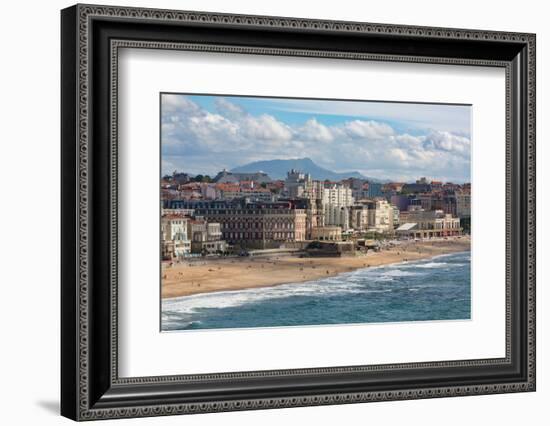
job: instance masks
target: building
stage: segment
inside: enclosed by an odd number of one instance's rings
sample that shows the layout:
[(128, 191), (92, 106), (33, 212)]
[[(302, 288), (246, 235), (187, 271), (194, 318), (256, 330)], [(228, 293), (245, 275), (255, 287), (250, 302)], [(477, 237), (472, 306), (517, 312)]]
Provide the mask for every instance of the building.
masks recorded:
[(360, 231), (366, 231), (368, 228), (369, 210), (367, 205), (363, 203), (359, 203), (361, 204), (356, 204), (350, 207), (350, 215), (349, 226), (355, 230)]
[(402, 193), (406, 194), (427, 193), (431, 192), (432, 190), (431, 185), (425, 181), (425, 178), (422, 179), (415, 182), (417, 183), (407, 183), (403, 185), (402, 189)]
[(222, 238), (221, 227), (219, 223), (209, 222), (202, 218), (197, 218), (188, 220), (188, 233), (191, 237), (191, 249), (192, 253), (203, 254), (220, 254), (227, 251), (227, 243)]
[(356, 246), (355, 242), (349, 241), (330, 241), (332, 240), (324, 241), (317, 240), (308, 244), (305, 250), (308, 256), (315, 257), (333, 257), (354, 256), (356, 252)]
[(394, 231), (394, 208), (386, 199), (378, 199), (367, 204), (368, 206), (368, 230), (382, 233)]
[(190, 183), (183, 184), (178, 186), (179, 197), (186, 199), (198, 199), (202, 198), (202, 194), (201, 183), (197, 182), (188, 182)]
[(406, 184), (399, 182), (389, 182), (391, 183), (384, 184), (382, 187), (382, 191), (385, 193), (390, 193), (395, 194), (401, 192), (403, 187)]
[(434, 205), (434, 195), (431, 193), (418, 193), (416, 197), (421, 208), (427, 211), (432, 210)]
[(201, 217), (196, 217), (196, 218), (188, 220), (188, 228), (187, 232), (191, 240), (197, 242), (207, 241), (207, 222)]
[(225, 192), (223, 197), (221, 197), (218, 199), (230, 200), (238, 198), (246, 198), (252, 201), (269, 202), (274, 201), (274, 196), (268, 189), (259, 188), (255, 190), (240, 190), (236, 192)]
[(307, 173), (303, 173), (295, 169), (291, 169), (291, 170), (287, 172), (287, 176), (285, 180), (285, 185), (284, 187), (286, 195), (291, 198), (298, 198), (305, 197), (306, 187), (311, 180), (311, 176)]
[(206, 221), (219, 223), (223, 239), (231, 244), (245, 248), (278, 248), (285, 242), (304, 241), (306, 237), (306, 213), (303, 207), (306, 200), (290, 200), (267, 203), (257, 202), (251, 202), (245, 199), (240, 199), (231, 201), (177, 200), (169, 200), (170, 205), (194, 209), (197, 216), (203, 217)]
[(207, 224), (207, 237), (209, 241), (218, 241), (222, 239), (221, 225), (218, 223), (213, 223), (211, 222)]
[(215, 187), (215, 184), (207, 183), (202, 182), (200, 185), (201, 195), (203, 199), (216, 199), (218, 194)]
[(442, 206), (438, 209), (443, 209), (443, 211), (447, 214), (449, 214), (456, 218), (457, 214), (457, 199), (454, 191), (445, 194), (442, 198)]
[(352, 196), (355, 200), (359, 200), (368, 198), (368, 184), (365, 179), (355, 178), (352, 177), (345, 180), (345, 183), (349, 186), (352, 191)]
[(338, 226), (347, 231), (350, 227), (350, 207), (354, 204), (354, 199), (352, 195), (352, 190), (349, 186), (341, 184), (327, 184), (323, 189), (323, 193), (321, 202), (323, 207), (324, 217), (324, 225)]
[(217, 195), (216, 199), (226, 200), (230, 200), (239, 197), (240, 189), (240, 185), (237, 183), (217, 183), (215, 187), (216, 189)]
[(306, 238), (311, 238), (311, 230), (316, 227), (325, 226), (325, 221), (323, 200), (324, 192), (324, 186), (323, 182), (315, 180), (308, 180), (305, 186), (303, 195), (308, 201), (306, 208)]
[(325, 204), (324, 209), (325, 217), (324, 224), (327, 225), (339, 226), (344, 230), (350, 229), (350, 207), (340, 205), (332, 204)]
[(190, 176), (186, 173), (178, 173), (175, 170), (170, 178), (171, 181), (178, 185), (180, 184), (184, 184), (190, 181)]
[(443, 182), (439, 181), (432, 180), (431, 183), (432, 190), (437, 191), (441, 190), (443, 186)]
[(406, 195), (392, 195), (390, 199), (391, 204), (397, 207), (400, 211), (404, 211), (408, 210), (408, 208), (410, 201), (410, 197)]
[(384, 186), (380, 183), (369, 181), (368, 184), (367, 194), (367, 198), (383, 197), (382, 186)]
[(352, 189), (342, 184), (330, 184), (329, 186), (324, 188), (322, 201), (324, 205), (332, 205), (341, 206), (345, 207), (350, 206), (354, 203), (354, 199), (352, 195)]
[(217, 195), (216, 197), (211, 197), (208, 199), (229, 200), (233, 200), (233, 199), (246, 197), (253, 201), (261, 201), (270, 202), (274, 200), (274, 195), (272, 191), (266, 188), (267, 184), (258, 184), (253, 181), (243, 181), (239, 183), (219, 183), (215, 184), (215, 187)]
[(382, 197), (386, 198), (389, 201), (391, 201), (391, 197), (401, 192), (402, 188), (404, 185), (404, 183), (390, 182), (392, 183), (386, 183), (382, 185)]
[(239, 183), (242, 181), (253, 181), (259, 183), (267, 183), (271, 182), (271, 178), (267, 174), (262, 172), (242, 173), (234, 172), (230, 172), (226, 170), (223, 170), (214, 177), (213, 182), (218, 183)]
[[(450, 192), (458, 191), (462, 189), (462, 187), (458, 184), (457, 184), (450, 182), (446, 182), (442, 187), (443, 190)], [(469, 185), (468, 183), (467, 185)]]
[(306, 239), (311, 239), (312, 229), (319, 227), (321, 227), (325, 225), (324, 207), (321, 199), (317, 199), (305, 198), (306, 204), (305, 208), (306, 216)]
[(401, 236), (416, 238), (424, 238), (441, 237), (461, 235), (462, 231), (460, 224), (460, 219), (444, 212), (441, 210), (428, 211), (420, 210), (408, 211), (407, 221), (397, 228), (396, 233)]
[(161, 216), (170, 215), (177, 215), (185, 217), (190, 217), (194, 216), (194, 210), (192, 209), (173, 209), (161, 208)]
[(325, 241), (342, 241), (342, 228), (338, 226), (325, 226), (313, 228), (311, 238), (312, 240)]
[(393, 211), (393, 227), (394, 229), (398, 227), (400, 222), (400, 212), (399, 208), (394, 205), (392, 205)]
[(310, 174), (301, 172), (292, 168), (287, 174), (287, 176), (284, 182), (284, 192), (287, 197), (292, 198), (307, 198), (313, 200), (318, 199), (322, 199), (323, 195), (323, 184), (321, 181), (313, 180)]
[(189, 218), (185, 217), (184, 215), (171, 213), (172, 214), (164, 214), (161, 218), (161, 255), (164, 260), (169, 260), (180, 259), (190, 254), (191, 252), (191, 243), (188, 237), (187, 229)]
[(471, 194), (468, 192), (455, 192), (456, 204), (456, 215), (460, 218), (467, 218), (471, 217)]

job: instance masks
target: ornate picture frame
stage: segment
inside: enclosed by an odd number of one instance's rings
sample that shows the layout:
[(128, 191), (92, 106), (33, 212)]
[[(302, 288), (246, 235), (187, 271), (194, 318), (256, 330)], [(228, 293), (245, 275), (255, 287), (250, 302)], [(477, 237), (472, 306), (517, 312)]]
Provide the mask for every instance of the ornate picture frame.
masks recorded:
[[(86, 420), (336, 404), (531, 391), (535, 390), (535, 34), (348, 22), (87, 5), (77, 5), (61, 11), (62, 89), (62, 110), (61, 135), (62, 182), (61, 383), (61, 414), (75, 420)], [(506, 268), (506, 356), (502, 358), (394, 364), (331, 366), (318, 368), (143, 377), (118, 377), (118, 222), (117, 125), (118, 51), (127, 47), (142, 49), (184, 50), (301, 57), (498, 67), (506, 71), (506, 178)]]

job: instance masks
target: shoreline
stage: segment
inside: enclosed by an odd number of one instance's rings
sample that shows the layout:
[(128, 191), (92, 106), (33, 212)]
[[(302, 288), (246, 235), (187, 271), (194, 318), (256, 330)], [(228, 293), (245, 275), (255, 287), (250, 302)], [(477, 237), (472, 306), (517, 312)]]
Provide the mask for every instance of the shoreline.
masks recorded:
[(351, 257), (308, 257), (284, 256), (261, 258), (232, 258), (208, 259), (192, 262), (185, 262), (163, 269), (161, 275), (162, 279), (161, 294), (162, 300), (200, 294), (274, 286), (286, 284), (296, 284), (333, 276), (363, 268), (376, 267), (431, 258), (451, 253), (470, 251), (470, 238), (464, 235), (459, 238), (449, 238), (445, 240), (407, 241), (394, 242), (392, 246), (385, 248), (378, 252), (370, 252), (366, 255), (358, 255)]

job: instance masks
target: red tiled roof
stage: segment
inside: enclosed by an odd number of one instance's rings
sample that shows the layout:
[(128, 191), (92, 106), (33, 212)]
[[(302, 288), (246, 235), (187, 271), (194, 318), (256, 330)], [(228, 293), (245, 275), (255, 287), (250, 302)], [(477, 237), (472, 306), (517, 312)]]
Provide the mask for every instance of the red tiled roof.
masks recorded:
[(167, 214), (163, 214), (162, 217), (164, 219), (183, 219), (188, 217), (182, 213), (169, 213)]

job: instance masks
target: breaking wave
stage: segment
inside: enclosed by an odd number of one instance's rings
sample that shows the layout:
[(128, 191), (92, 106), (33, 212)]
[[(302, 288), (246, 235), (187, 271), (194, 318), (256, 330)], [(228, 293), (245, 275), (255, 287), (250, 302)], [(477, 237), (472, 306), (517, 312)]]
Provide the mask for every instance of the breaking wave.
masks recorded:
[[(465, 252), (417, 261), (360, 269), (317, 280), (268, 287), (200, 294), (162, 300), (162, 330), (173, 330), (238, 327), (255, 327), (257, 322), (263, 326), (269, 318), (269, 326), (277, 326), (286, 322), (310, 324), (326, 323), (318, 318), (332, 318), (329, 323), (345, 323), (354, 302), (376, 307), (376, 303), (391, 303), (399, 307), (405, 293), (415, 298), (430, 291), (446, 289), (444, 280), (452, 280), (446, 287), (455, 286), (454, 281), (459, 281), (461, 288), (467, 288), (467, 297), (461, 298), (469, 301), (469, 253)], [(257, 319), (247, 319), (247, 325), (241, 325), (244, 307), (255, 312)], [(354, 314), (359, 317), (371, 318), (372, 312), (363, 313), (359, 310)], [(284, 309), (295, 308), (298, 304), (301, 308), (292, 314)], [(338, 312), (334, 313), (327, 311), (338, 304)], [(398, 317), (392, 317), (391, 309), (388, 314), (392, 321), (399, 321)], [(362, 322), (386, 321), (376, 318)], [(274, 303), (281, 309), (274, 313)], [(262, 317), (261, 311), (270, 312)], [(307, 321), (308, 315), (316, 319)], [(450, 268), (457, 272), (446, 272)], [(399, 308), (408, 309), (406, 304)], [(338, 322), (338, 316), (344, 318)], [(417, 303), (417, 299), (411, 301)]]

